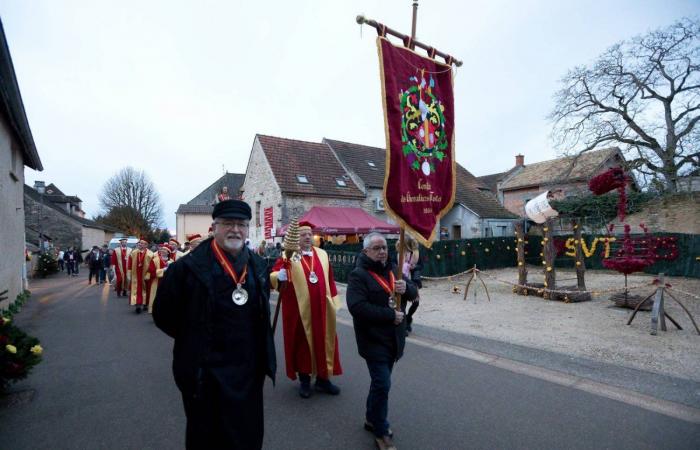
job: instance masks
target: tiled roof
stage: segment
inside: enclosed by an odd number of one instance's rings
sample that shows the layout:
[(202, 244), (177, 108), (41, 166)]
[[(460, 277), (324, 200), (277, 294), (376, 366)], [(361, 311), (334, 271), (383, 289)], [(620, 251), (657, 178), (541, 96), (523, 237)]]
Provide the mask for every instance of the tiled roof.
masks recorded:
[[(260, 144), (271, 168), (278, 185), (283, 193), (338, 198), (364, 199), (364, 195), (350, 178), (340, 163), (326, 144), (294, 140), (262, 135), (257, 135), (256, 138)], [(297, 180), (299, 175), (305, 176), (309, 183), (302, 183)], [(336, 180), (342, 179), (347, 186), (339, 186)]]
[(45, 187), (45, 194), (48, 195), (61, 195), (61, 196), (65, 195), (55, 184), (51, 183), (49, 185)]
[[(368, 187), (374, 187), (383, 188), (383, 184), (385, 168), (385, 149), (325, 139), (323, 140), (333, 148), (338, 156), (348, 168), (356, 173)], [(517, 218), (502, 207), (495, 197), (487, 192), (481, 192), (488, 190), (488, 186), (479, 180), (463, 167), (457, 163), (456, 189), (455, 202), (462, 204), (483, 218)], [(376, 164), (378, 170), (372, 170), (367, 163), (369, 159)]]
[[(333, 140), (324, 138), (323, 142), (330, 146), (344, 165), (362, 179), (366, 187), (371, 188), (383, 188), (384, 184), (385, 164), (385, 150), (382, 148), (373, 147)], [(374, 166), (370, 165), (371, 162)]]
[[(115, 232), (121, 231), (111, 226), (100, 224), (92, 220), (83, 218), (79, 216), (69, 214), (65, 209), (50, 202), (43, 201), (44, 207), (50, 208), (74, 220), (84, 226), (94, 228)], [(33, 188), (25, 184), (24, 187), (24, 194), (28, 196), (37, 202), (41, 202), (41, 195)]]
[(542, 185), (586, 180), (595, 175), (604, 162), (620, 152), (618, 148), (608, 148), (582, 153), (574, 162), (574, 156), (570, 156), (527, 165), (501, 185), (502, 191)]
[(482, 218), (499, 219), (512, 219), (518, 218), (503, 207), (492, 193), (486, 192), (484, 183), (478, 179), (461, 165), (457, 163), (455, 203), (459, 203), (473, 211)]
[(231, 198), (235, 198), (239, 196), (242, 185), (245, 178), (245, 174), (230, 173), (226, 172), (225, 174), (201, 192), (186, 204), (190, 206), (197, 205), (203, 205), (211, 207), (208, 212), (212, 211), (211, 206), (215, 203), (217, 194), (221, 192), (222, 187), (226, 186), (229, 194)]
[(210, 215), (213, 211), (213, 206), (209, 205), (200, 205), (180, 204), (175, 214), (205, 214)]

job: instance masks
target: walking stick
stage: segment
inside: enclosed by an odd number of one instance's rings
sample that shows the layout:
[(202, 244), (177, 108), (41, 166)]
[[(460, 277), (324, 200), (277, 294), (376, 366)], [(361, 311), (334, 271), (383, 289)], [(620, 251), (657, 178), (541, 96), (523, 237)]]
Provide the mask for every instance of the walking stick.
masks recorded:
[(276, 304), (275, 312), (273, 320), (272, 331), (273, 335), (274, 335), (276, 328), (277, 323), (281, 305), (281, 296), (278, 295), (277, 306)]

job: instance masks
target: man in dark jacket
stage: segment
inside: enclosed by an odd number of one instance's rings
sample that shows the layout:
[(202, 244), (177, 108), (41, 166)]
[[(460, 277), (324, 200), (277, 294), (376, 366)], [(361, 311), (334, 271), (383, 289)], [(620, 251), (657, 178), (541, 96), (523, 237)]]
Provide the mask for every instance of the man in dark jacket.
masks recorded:
[(187, 421), (186, 444), (188, 449), (220, 448), (235, 449), (260, 449), (263, 441), (263, 382), (266, 374), (274, 381), (276, 361), (273, 337), (270, 324), (269, 281), (265, 261), (243, 246), (247, 237), (251, 211), (247, 203), (237, 200), (227, 200), (216, 204), (213, 213), (213, 237), (202, 242), (197, 248), (168, 267), (158, 289), (153, 309), (153, 318), (159, 328), (175, 339), (173, 369), (175, 381), (182, 394)]
[[(407, 278), (395, 279), (392, 271), (393, 265), (388, 259), (388, 251), (386, 239), (380, 233), (370, 233), (364, 238), (362, 251), (355, 269), (349, 274), (346, 298), (349, 310), (352, 315), (359, 354), (366, 360), (371, 379), (369, 394), (367, 400), (365, 429), (374, 432), (377, 444), (381, 450), (395, 448), (392, 440), (393, 434), (387, 421), (388, 409), (388, 397), (391, 384), (391, 374), (394, 364), (403, 354), (406, 330), (404, 321), (405, 301), (414, 299), (417, 295), (416, 287)], [(394, 294), (400, 294), (402, 298), (401, 311), (395, 309)]]
[(100, 271), (103, 267), (103, 255), (98, 246), (94, 245), (88, 254), (85, 259), (85, 264), (89, 267), (88, 285), (90, 285), (94, 275), (95, 280), (95, 284), (99, 284), (99, 275)]

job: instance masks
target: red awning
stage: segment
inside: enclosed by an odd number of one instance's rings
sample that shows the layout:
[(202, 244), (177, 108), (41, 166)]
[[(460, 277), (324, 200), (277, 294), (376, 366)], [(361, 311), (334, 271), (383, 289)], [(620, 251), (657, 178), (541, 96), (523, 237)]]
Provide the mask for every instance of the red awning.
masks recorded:
[[(360, 208), (346, 207), (334, 207), (314, 206), (303, 216), (298, 221), (307, 221), (312, 223), (316, 226), (312, 231), (317, 234), (339, 235), (354, 234), (366, 234), (372, 231), (388, 234), (398, 234), (400, 230), (398, 226), (387, 223), (369, 214)], [(284, 235), (288, 226), (287, 224), (280, 229), (276, 230), (276, 236), (280, 237)]]

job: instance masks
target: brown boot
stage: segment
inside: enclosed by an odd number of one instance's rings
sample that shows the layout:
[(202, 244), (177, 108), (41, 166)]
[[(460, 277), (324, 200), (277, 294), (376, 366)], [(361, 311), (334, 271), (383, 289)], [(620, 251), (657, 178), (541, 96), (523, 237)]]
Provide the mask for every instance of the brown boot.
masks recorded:
[(390, 436), (387, 435), (380, 438), (375, 438), (375, 442), (379, 450), (397, 450), (397, 447), (394, 445), (393, 440)]

